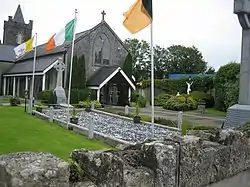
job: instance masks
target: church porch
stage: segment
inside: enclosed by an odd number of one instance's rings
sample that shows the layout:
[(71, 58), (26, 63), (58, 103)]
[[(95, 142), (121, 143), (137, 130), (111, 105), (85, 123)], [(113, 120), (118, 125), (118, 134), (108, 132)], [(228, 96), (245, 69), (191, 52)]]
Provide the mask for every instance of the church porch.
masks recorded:
[(123, 106), (129, 103), (130, 102), (131, 94), (131, 90), (135, 90), (135, 86), (122, 69), (119, 67), (104, 66), (99, 69), (87, 82), (87, 84), (88, 88), (94, 91), (96, 100), (103, 104), (110, 105), (118, 105)]

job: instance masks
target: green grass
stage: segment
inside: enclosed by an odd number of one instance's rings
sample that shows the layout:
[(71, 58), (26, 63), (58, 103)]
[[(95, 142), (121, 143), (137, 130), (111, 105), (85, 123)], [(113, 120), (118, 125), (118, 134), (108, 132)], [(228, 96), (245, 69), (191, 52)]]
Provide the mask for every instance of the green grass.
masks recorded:
[(84, 148), (92, 150), (100, 149), (105, 148), (110, 148), (109, 146), (99, 141), (95, 140), (90, 140), (83, 136), (67, 130), (57, 125), (37, 118), (24, 113), (24, 109), (21, 107), (0, 107), (0, 154), (5, 154), (9, 153), (25, 151), (40, 152), (49, 152), (59, 157), (64, 159), (68, 159), (71, 152), (74, 149)]
[(226, 116), (226, 112), (220, 111), (214, 108), (207, 108), (205, 114), (210, 114), (211, 115), (225, 117)]

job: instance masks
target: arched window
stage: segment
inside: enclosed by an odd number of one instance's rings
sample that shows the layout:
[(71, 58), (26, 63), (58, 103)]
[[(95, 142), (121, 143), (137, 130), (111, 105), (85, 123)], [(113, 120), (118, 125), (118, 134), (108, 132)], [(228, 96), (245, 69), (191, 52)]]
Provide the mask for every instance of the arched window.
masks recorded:
[(102, 35), (97, 36), (94, 43), (94, 63), (97, 64), (102, 64), (109, 65), (110, 61), (110, 56), (111, 48), (110, 43), (107, 36), (104, 34), (100, 34)]

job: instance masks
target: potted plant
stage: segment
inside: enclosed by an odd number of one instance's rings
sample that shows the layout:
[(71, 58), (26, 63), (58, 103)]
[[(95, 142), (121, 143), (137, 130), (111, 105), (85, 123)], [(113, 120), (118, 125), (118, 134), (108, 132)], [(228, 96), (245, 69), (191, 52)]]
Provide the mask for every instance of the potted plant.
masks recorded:
[(133, 119), (134, 123), (140, 123), (141, 117), (139, 115), (139, 106), (137, 101), (136, 110), (136, 114)]
[(78, 117), (77, 119), (76, 114), (77, 114), (75, 108), (73, 108), (72, 113), (72, 117), (70, 119), (70, 123), (77, 124), (78, 124)]
[(36, 107), (36, 111), (42, 113), (42, 103), (40, 102), (38, 102)]

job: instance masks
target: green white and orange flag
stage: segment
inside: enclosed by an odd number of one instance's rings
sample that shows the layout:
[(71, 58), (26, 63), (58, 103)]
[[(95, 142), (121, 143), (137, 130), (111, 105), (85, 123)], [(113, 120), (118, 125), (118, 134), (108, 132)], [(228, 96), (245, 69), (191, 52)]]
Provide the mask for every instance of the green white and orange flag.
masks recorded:
[(75, 23), (75, 19), (73, 19), (65, 25), (65, 27), (58, 32), (53, 35), (49, 40), (46, 45), (46, 51), (49, 51), (54, 49), (58, 46), (62, 45), (65, 41), (72, 41), (73, 39)]

